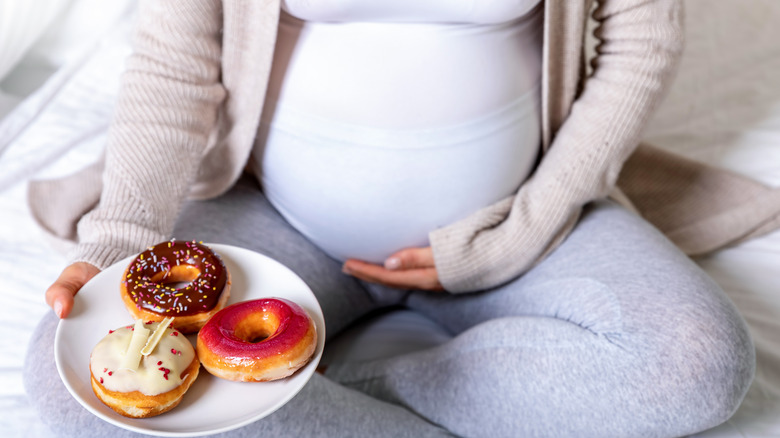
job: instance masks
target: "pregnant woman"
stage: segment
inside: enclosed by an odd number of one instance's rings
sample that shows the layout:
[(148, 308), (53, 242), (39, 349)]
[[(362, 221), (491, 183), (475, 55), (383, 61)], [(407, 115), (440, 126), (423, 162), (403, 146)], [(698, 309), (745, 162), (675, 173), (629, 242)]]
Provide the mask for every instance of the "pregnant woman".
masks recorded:
[[(142, 2), (133, 56), (129, 57), (99, 185), (86, 174), (58, 187), (76, 194), (68, 211), (37, 210), (42, 218), (55, 217), (64, 235), (76, 241), (70, 265), (45, 294), (57, 317), (67, 318), (79, 288), (105, 266), (169, 237), (239, 245), (270, 255), (296, 271), (314, 291), (323, 308), (329, 338), (376, 309), (401, 305), (427, 316), (453, 335), (452, 340), (433, 348), (388, 358), (332, 364), (323, 375), (315, 375), (300, 394), (270, 417), (231, 432), (228, 436), (648, 436), (671, 437), (695, 433), (723, 422), (735, 412), (753, 377), (754, 352), (744, 321), (717, 285), (660, 233), (622, 205), (608, 199), (622, 166), (639, 142), (641, 131), (670, 81), (683, 43), (679, 0), (602, 0), (593, 10), (599, 44), (588, 75), (582, 57), (583, 33), (592, 1), (496, 0), (320, 0), (159, 0)], [(68, 436), (125, 434), (78, 407), (59, 382), (49, 356), (56, 317), (50, 314), (40, 323), (31, 351), (26, 379), (31, 398), (54, 429)]]

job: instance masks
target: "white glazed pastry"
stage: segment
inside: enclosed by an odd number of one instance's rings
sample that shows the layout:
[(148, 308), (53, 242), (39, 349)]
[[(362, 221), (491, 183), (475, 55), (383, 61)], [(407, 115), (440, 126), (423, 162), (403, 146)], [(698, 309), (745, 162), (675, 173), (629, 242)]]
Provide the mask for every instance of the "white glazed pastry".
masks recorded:
[(90, 359), (90, 366), (92, 389), (100, 400), (119, 414), (129, 417), (142, 418), (158, 415), (174, 408), (197, 377), (200, 365), (196, 353), (189, 340), (182, 334), (169, 326), (170, 319), (159, 322), (137, 320), (135, 324), (112, 330), (93, 348)]

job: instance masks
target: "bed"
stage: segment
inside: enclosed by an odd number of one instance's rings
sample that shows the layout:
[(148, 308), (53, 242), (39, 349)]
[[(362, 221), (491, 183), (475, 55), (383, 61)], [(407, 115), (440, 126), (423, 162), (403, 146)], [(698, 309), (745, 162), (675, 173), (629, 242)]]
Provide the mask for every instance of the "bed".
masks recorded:
[[(0, 309), (0, 433), (4, 436), (50, 436), (26, 398), (21, 378), (26, 345), (38, 320), (48, 310), (43, 301), (43, 290), (55, 279), (67, 260), (53, 249), (32, 220), (26, 204), (26, 182), (33, 178), (46, 178), (70, 173), (92, 162), (101, 151), (124, 58), (129, 52), (128, 33), (134, 13), (134, 0), (41, 0), (22, 2), (0, 0), (0, 213), (3, 225), (0, 229), (0, 293), (3, 304)], [(775, 0), (687, 0), (687, 48), (677, 81), (644, 135), (650, 142), (684, 155), (752, 176), (771, 186), (780, 186), (780, 58), (780, 4)], [(741, 437), (762, 438), (780, 436), (780, 275), (780, 232), (776, 232), (696, 261), (721, 284), (742, 312), (749, 325), (757, 350), (758, 364), (756, 378), (740, 409), (727, 423), (695, 436), (711, 438)], [(355, 330), (332, 349), (337, 354), (358, 356), (369, 351), (368, 346), (384, 345), (385, 354), (408, 345), (441, 342), (442, 334), (432, 331), (425, 337), (410, 337), (410, 325), (420, 323), (401, 311)]]

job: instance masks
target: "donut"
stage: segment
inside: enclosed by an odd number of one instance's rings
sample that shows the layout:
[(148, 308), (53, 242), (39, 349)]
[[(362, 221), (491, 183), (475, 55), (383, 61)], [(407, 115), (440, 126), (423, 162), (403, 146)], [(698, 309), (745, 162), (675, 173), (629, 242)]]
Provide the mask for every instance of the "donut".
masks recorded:
[(313, 321), (304, 309), (294, 302), (280, 298), (265, 298), (237, 303), (229, 306), (218, 312), (206, 323), (197, 336), (196, 349), (202, 364), (209, 373), (221, 378), (234, 381), (257, 382), (276, 380), (289, 376), (306, 364), (312, 358), (317, 342), (317, 333)]
[(184, 333), (193, 333), (199, 330), (211, 316), (224, 307), (230, 292), (230, 274), (219, 256), (206, 245), (193, 241), (166, 241), (153, 246), (137, 255), (129, 264), (125, 270), (120, 285), (120, 292), (123, 302), (134, 319), (160, 321), (167, 317), (173, 317), (173, 327)]
[[(199, 361), (192, 345), (185, 336), (165, 323), (138, 320), (134, 326), (130, 325), (112, 330), (95, 345), (90, 356), (90, 370), (92, 390), (100, 401), (121, 415), (134, 418), (144, 418), (159, 415), (176, 407), (199, 374)], [(143, 348), (150, 344), (149, 340), (154, 343), (145, 356), (142, 352)]]

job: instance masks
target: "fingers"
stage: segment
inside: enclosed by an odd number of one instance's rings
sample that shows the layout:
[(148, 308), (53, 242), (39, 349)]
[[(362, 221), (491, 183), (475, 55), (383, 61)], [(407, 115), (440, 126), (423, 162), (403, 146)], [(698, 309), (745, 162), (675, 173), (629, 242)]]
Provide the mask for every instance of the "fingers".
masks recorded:
[(389, 270), (382, 266), (369, 263), (357, 260), (351, 259), (344, 263), (344, 272), (366, 281), (383, 284), (391, 287), (405, 289), (434, 290), (442, 290), (442, 286), (438, 281), (438, 276), (435, 268), (399, 269)]
[(430, 268), (435, 266), (434, 261), (432, 247), (425, 247), (423, 248), (406, 248), (395, 253), (385, 260), (384, 267), (389, 270), (423, 268)]
[(430, 247), (424, 248), (411, 248), (402, 250), (390, 256), (385, 262), (383, 266), (352, 259), (346, 261), (343, 266), (344, 272), (366, 281), (383, 284), (394, 288), (428, 290), (444, 290), (439, 281), (433, 258), (433, 253)]
[(47, 290), (45, 294), (46, 303), (51, 307), (59, 318), (66, 318), (72, 309), (74, 297), (84, 284), (98, 273), (99, 269), (90, 264), (83, 262), (77, 262), (66, 267), (57, 279)]

